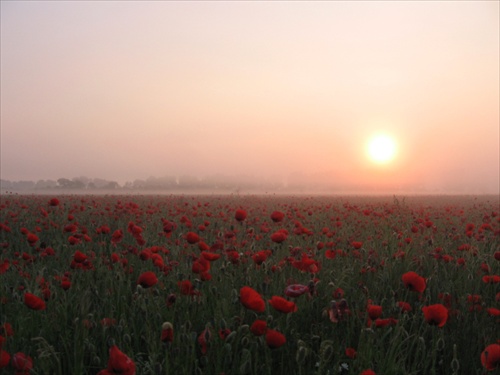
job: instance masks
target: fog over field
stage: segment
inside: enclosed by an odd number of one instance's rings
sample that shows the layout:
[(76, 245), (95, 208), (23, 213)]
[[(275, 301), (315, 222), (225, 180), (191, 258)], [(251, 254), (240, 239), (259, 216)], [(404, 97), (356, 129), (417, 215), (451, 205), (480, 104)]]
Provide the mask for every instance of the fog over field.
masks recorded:
[[(1, 1), (0, 104), (0, 163), (1, 191), (55, 189), (150, 191), (259, 192), (298, 192), (499, 194), (500, 186), (500, 54), (499, 3), (494, 1), (454, 2), (208, 2), (97, 2)], [(372, 149), (373, 140), (382, 134), (389, 141)]]

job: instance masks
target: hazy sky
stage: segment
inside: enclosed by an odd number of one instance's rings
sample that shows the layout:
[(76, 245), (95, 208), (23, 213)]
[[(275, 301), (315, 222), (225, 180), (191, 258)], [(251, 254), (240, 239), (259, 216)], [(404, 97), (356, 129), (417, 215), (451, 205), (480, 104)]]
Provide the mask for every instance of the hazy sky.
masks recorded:
[[(168, 175), (244, 175), (285, 180), (298, 175), (313, 183), (334, 181), (371, 186), (391, 184), (451, 190), (462, 188), (477, 192), (498, 193), (500, 176), (500, 80), (499, 1), (338, 1), (322, 2), (126, 1), (1, 1), (1, 178), (9, 180), (28, 180), (70, 178), (83, 175), (122, 182)], [(370, 161), (366, 153), (368, 139), (381, 132), (392, 135), (398, 145), (394, 160), (382, 166)]]

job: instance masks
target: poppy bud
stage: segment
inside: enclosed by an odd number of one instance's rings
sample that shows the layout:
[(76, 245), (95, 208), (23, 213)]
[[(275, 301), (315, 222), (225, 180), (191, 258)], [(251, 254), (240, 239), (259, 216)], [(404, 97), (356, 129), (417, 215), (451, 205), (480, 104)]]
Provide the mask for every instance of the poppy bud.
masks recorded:
[(167, 343), (171, 343), (173, 340), (174, 333), (172, 324), (169, 322), (164, 322), (162, 325), (161, 341)]

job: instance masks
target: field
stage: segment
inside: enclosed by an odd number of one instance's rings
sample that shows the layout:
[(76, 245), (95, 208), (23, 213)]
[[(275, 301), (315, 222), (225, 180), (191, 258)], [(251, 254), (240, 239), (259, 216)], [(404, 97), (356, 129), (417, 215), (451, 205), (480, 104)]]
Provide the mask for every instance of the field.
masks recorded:
[(384, 374), (388, 375), (475, 374), (499, 374), (500, 360), (500, 216), (498, 196), (385, 197), (227, 196), (41, 196), (1, 195), (0, 214), (0, 374), (289, 374)]

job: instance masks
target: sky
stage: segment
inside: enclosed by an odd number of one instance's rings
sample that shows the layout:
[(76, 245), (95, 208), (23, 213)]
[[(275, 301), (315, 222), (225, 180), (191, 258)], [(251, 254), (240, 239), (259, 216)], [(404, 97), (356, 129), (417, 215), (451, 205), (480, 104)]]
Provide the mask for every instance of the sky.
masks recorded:
[[(298, 179), (312, 185), (327, 184), (378, 189), (382, 187), (444, 192), (500, 193), (500, 44), (499, 1), (321, 1), (317, 2), (169, 1), (1, 1), (0, 107), (0, 178), (12, 181), (67, 178), (82, 176), (125, 182), (156, 176), (247, 176), (257, 181), (272, 180), (288, 183)], [(393, 159), (380, 165), (367, 156), (369, 140), (381, 133), (389, 135), (397, 145)]]

